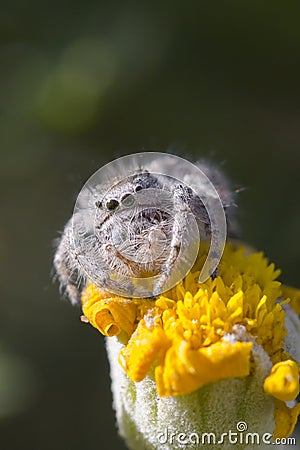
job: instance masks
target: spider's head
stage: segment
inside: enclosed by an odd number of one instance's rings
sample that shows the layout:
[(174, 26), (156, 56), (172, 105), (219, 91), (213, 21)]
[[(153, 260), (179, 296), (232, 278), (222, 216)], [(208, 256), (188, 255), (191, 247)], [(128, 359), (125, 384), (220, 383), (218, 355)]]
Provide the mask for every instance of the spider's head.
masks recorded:
[(112, 186), (104, 195), (100, 200), (96, 200), (95, 205), (98, 208), (102, 209), (102, 211), (111, 212), (115, 212), (120, 205), (127, 207), (133, 206), (134, 201), (134, 194), (142, 190), (152, 188), (160, 188), (157, 178), (151, 174), (147, 171), (143, 171), (119, 181)]
[(172, 236), (173, 216), (173, 201), (171, 192), (163, 189), (160, 181), (152, 174), (147, 171), (143, 171), (116, 183), (103, 197), (100, 201), (96, 201), (95, 233), (100, 243), (104, 258), (111, 267), (115, 267), (125, 273), (139, 276), (145, 273), (158, 273), (168, 258)]

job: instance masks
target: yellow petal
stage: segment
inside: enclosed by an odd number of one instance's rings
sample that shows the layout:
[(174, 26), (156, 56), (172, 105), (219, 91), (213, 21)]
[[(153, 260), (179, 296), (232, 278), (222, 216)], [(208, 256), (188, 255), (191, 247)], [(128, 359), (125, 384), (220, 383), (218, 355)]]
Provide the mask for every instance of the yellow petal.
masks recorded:
[(187, 394), (199, 388), (208, 383), (231, 377), (242, 377), (249, 375), (250, 363), (250, 355), (252, 347), (252, 343), (239, 342), (232, 344), (225, 342), (218, 342), (207, 347), (194, 350), (187, 343), (183, 341), (176, 348), (174, 346), (167, 351), (164, 364), (156, 368), (155, 374), (159, 395), (163, 396)]
[(295, 426), (297, 422), (298, 416), (300, 413), (300, 403), (298, 403), (292, 408), (287, 407), (283, 401), (276, 401), (274, 417), (276, 426), (273, 434), (274, 438), (284, 438), (288, 436), (293, 433)]
[(119, 356), (119, 361), (124, 370), (127, 372), (133, 381), (141, 381), (147, 374), (155, 360), (159, 360), (162, 355), (169, 344), (169, 342), (162, 328), (158, 326), (148, 328), (143, 320), (142, 320), (127, 345), (127, 346), (122, 349)]
[(107, 298), (111, 295), (91, 285), (84, 291), (82, 298), (82, 307), (84, 314), (90, 323), (103, 334), (110, 337), (119, 334), (123, 329), (129, 337), (134, 330), (134, 324), (136, 317), (136, 307), (135, 303), (127, 299), (113, 297), (115, 298)]
[(290, 360), (286, 360), (278, 363), (274, 365), (269, 376), (266, 379), (264, 383), (264, 388), (265, 392), (271, 395), (280, 400), (285, 401), (289, 401), (294, 400), (297, 396), (299, 392), (299, 381), (298, 368), (295, 362)]

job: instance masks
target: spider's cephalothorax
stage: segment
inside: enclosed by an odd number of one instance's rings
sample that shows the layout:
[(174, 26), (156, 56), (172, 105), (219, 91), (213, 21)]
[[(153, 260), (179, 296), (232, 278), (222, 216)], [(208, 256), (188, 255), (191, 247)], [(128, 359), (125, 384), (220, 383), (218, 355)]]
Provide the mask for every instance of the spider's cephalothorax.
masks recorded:
[(172, 238), (172, 229), (173, 219), (171, 213), (160, 208), (155, 199), (155, 194), (163, 189), (156, 177), (146, 172), (130, 177), (124, 181), (118, 183), (104, 196), (100, 202), (96, 202), (97, 210), (95, 216), (95, 235), (101, 247), (102, 256), (112, 270), (117, 270), (123, 275), (139, 276), (159, 273), (168, 256), (167, 250), (170, 246)]
[[(213, 233), (211, 224), (212, 214), (208, 209), (214, 209), (215, 201), (220, 201), (206, 183), (205, 179), (195, 179), (195, 174), (182, 171), (182, 166), (171, 167), (162, 159), (157, 158), (144, 169), (137, 168), (129, 173), (102, 183), (89, 184), (80, 194), (72, 217), (66, 226), (55, 255), (54, 264), (61, 285), (65, 290), (72, 303), (77, 303), (80, 299), (80, 292), (87, 282), (91, 282), (102, 288), (120, 295), (148, 297), (154, 296), (171, 287), (183, 277), (191, 267), (197, 255), (199, 241), (216, 242), (218, 232)], [(213, 181), (220, 196), (224, 209), (228, 208), (232, 202), (226, 180), (216, 171), (205, 165), (197, 164), (198, 173), (205, 173)], [(194, 187), (197, 183), (203, 187), (196, 193)]]

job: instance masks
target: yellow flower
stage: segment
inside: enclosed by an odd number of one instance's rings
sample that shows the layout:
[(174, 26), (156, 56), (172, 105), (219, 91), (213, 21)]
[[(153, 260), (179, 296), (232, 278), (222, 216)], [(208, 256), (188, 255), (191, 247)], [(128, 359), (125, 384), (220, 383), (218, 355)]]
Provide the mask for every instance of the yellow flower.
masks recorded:
[[(203, 283), (198, 283), (199, 271), (192, 271), (174, 288), (155, 299), (131, 299), (117, 298), (100, 290), (95, 285), (88, 285), (82, 296), (82, 309), (90, 323), (106, 336), (119, 335), (120, 346), (118, 359), (120, 365), (134, 383), (149, 379), (154, 380), (159, 398), (181, 396), (193, 393), (206, 386), (226, 379), (241, 378), (246, 380), (260, 370), (265, 374), (260, 382), (261, 395), (269, 402), (271, 397), (275, 424), (273, 431), (275, 437), (287, 436), (293, 431), (299, 412), (299, 405), (287, 406), (285, 402), (294, 400), (299, 392), (298, 372), (299, 352), (295, 343), (300, 335), (300, 326), (292, 307), (299, 312), (299, 290), (284, 287), (277, 279), (280, 273), (261, 253), (249, 253), (247, 249), (227, 244), (219, 267), (218, 276)], [(258, 359), (263, 368), (258, 368)]]

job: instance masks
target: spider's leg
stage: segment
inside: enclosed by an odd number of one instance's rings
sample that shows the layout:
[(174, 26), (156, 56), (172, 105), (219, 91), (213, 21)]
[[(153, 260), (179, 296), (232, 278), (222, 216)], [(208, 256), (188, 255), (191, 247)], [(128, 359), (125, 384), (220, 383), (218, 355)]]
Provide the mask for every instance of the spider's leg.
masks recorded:
[(55, 276), (59, 279), (60, 287), (61, 291), (65, 292), (72, 304), (79, 304), (81, 295), (81, 290), (80, 286), (82, 283), (80, 279), (80, 273), (78, 269), (78, 265), (76, 263), (76, 258), (70, 250), (71, 221), (69, 221), (65, 227), (63, 234), (59, 242), (54, 258), (54, 262)]
[(191, 213), (191, 210), (189, 206), (189, 201), (191, 197), (191, 190), (181, 185), (177, 185), (173, 188), (174, 204), (174, 210), (175, 212), (172, 233), (172, 239), (170, 245), (170, 252), (167, 260), (162, 268), (162, 273), (154, 289), (154, 295), (158, 295), (164, 290), (164, 286), (169, 278), (173, 267), (178, 257), (182, 244), (183, 235), (188, 225), (188, 218)]

